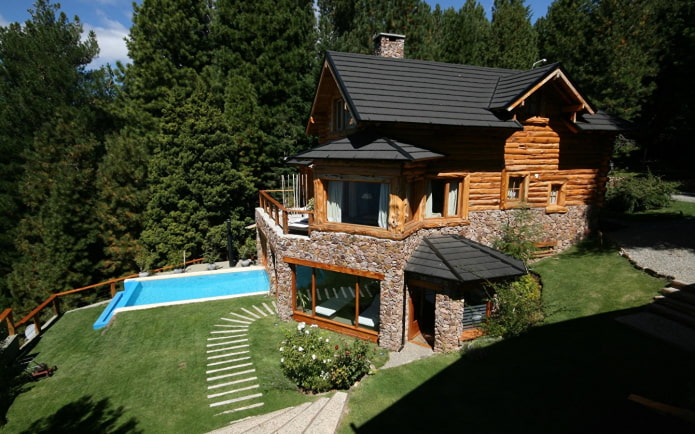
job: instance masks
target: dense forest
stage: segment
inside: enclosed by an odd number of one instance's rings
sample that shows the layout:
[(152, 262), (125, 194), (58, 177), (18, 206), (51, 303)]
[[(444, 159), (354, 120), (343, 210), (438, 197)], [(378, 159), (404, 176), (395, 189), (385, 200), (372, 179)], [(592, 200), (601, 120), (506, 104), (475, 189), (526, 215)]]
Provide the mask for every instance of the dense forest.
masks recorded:
[[(131, 62), (93, 70), (86, 67), (99, 52), (95, 34), (85, 34), (77, 16), (71, 20), (56, 2), (36, 0), (28, 21), (0, 28), (0, 307), (13, 307), (24, 314), (51, 294), (155, 266), (180, 262), (184, 251), (188, 257), (226, 257), (226, 222), (229, 218), (236, 254), (253, 247), (254, 232), (244, 228), (252, 223), (259, 189), (275, 188), (284, 171), (283, 158), (311, 146), (314, 139), (303, 134), (323, 54), (327, 49), (363, 53), (372, 52), (372, 36), (378, 32), (405, 33), (407, 58), (529, 70), (538, 59), (561, 63), (595, 106), (634, 122), (642, 158), (661, 159), (676, 153), (693, 155), (690, 139), (694, 123), (692, 74), (695, 70), (695, 0), (555, 0), (545, 17), (531, 24), (530, 11), (523, 0), (495, 0), (490, 19), (478, 1), (468, 0), (457, 10), (432, 7), (420, 0), (144, 0), (134, 7), (127, 45)], [(91, 302), (88, 295), (74, 304)]]

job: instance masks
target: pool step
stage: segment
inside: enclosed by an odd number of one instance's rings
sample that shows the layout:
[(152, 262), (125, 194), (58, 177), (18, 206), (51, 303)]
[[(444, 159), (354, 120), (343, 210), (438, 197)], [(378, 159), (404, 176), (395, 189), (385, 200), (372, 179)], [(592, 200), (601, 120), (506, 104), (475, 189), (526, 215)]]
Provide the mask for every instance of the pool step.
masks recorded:
[(260, 407), (264, 405), (262, 401), (263, 394), (259, 391), (260, 386), (249, 348), (248, 326), (256, 320), (276, 313), (264, 302), (263, 309), (255, 305), (248, 309), (243, 307), (240, 312), (232, 312), (219, 319), (225, 323), (213, 325), (216, 329), (211, 331), (206, 344), (206, 378), (209, 403), (209, 407), (218, 411), (215, 416), (235, 414)]

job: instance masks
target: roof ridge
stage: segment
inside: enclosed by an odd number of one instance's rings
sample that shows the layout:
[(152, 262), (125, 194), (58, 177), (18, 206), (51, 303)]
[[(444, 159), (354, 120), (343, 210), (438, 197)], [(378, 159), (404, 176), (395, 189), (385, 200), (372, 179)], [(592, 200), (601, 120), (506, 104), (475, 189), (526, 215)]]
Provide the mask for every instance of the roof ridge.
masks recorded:
[(423, 240), (430, 249), (442, 262), (450, 271), (460, 282), (465, 282), (465, 280), (457, 270), (448, 262), (437, 248), (433, 244), (427, 237), (424, 237)]
[(391, 138), (385, 136), (381, 137), (398, 152), (410, 161), (414, 160), (413, 159), (413, 156), (409, 153), (407, 152)]

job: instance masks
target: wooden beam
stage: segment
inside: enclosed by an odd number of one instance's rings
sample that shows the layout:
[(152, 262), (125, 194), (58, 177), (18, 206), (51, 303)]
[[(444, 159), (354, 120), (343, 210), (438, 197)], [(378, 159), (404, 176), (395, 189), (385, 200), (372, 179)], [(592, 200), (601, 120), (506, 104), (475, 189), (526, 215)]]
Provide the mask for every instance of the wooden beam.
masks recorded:
[(374, 272), (349, 268), (330, 264), (285, 256), (284, 260), (286, 263), (322, 269), (347, 274), (370, 278), (378, 280), (384, 280), (385, 276), (383, 273)]

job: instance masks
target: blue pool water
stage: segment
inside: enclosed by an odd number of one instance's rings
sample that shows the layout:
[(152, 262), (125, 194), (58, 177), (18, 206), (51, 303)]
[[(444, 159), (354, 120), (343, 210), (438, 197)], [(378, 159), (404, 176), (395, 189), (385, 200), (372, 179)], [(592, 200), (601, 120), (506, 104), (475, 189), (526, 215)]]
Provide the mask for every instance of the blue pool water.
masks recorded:
[(235, 269), (223, 270), (210, 273), (196, 273), (150, 277), (146, 278), (128, 279), (124, 281), (124, 290), (117, 293), (94, 324), (93, 329), (99, 329), (107, 325), (115, 314), (121, 311), (141, 309), (169, 305), (237, 297), (247, 295), (268, 293), (269, 289), (269, 282), (268, 277), (264, 269), (259, 267), (251, 269)]

